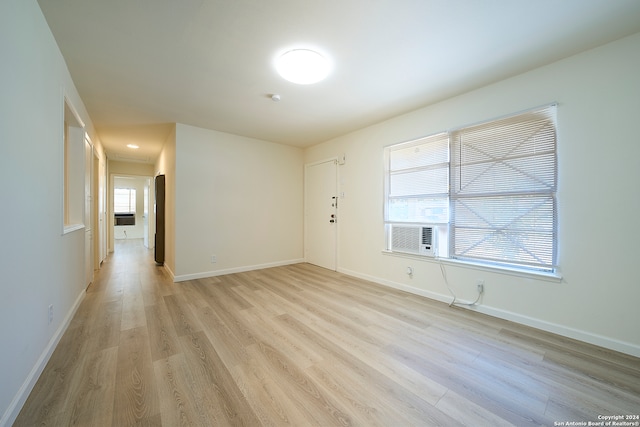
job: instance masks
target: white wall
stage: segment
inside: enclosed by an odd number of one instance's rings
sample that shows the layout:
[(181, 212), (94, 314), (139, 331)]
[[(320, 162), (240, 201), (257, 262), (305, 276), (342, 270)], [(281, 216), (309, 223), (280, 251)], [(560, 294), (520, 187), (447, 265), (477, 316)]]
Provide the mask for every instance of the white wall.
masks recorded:
[[(551, 102), (558, 101), (559, 223), (559, 265), (563, 280), (557, 282), (449, 265), (445, 266), (449, 280), (462, 299), (475, 300), (475, 283), (478, 278), (485, 279), (485, 294), (478, 310), (640, 356), (640, 311), (637, 306), (640, 296), (639, 256), (640, 181), (638, 123), (640, 115), (640, 33), (613, 43), (338, 138), (305, 150), (305, 163), (346, 153), (347, 161), (339, 170), (341, 186), (346, 195), (340, 206), (339, 239), (339, 270), (446, 301), (451, 301), (437, 262), (383, 255), (384, 242), (382, 205), (383, 189), (382, 147)], [(413, 279), (404, 274), (407, 266), (414, 267)]]
[[(11, 424), (20, 409), (72, 314), (84, 295), (84, 229), (63, 234), (63, 94), (67, 95), (84, 122), (101, 158), (103, 153), (83, 104), (78, 95), (57, 45), (35, 0), (3, 0), (0, 5), (0, 127), (0, 194), (3, 201), (0, 220), (3, 227), (0, 249), (0, 269), (2, 276), (0, 290), (0, 396), (0, 425)], [(48, 307), (51, 303), (54, 307), (54, 320), (48, 324)]]
[[(299, 261), (303, 256), (303, 151), (297, 148), (179, 124), (176, 129), (175, 248), (176, 252), (175, 279), (182, 280)], [(217, 263), (210, 263), (211, 255), (216, 255)]]

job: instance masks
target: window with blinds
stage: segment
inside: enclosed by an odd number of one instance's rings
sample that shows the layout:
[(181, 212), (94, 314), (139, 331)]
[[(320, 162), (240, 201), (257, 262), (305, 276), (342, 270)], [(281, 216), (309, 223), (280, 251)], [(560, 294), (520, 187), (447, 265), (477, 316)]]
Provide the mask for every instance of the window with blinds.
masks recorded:
[(114, 188), (114, 213), (136, 213), (136, 189), (132, 188)]
[(449, 137), (447, 133), (443, 133), (409, 142), (388, 147), (386, 153), (387, 175), (386, 190), (386, 218), (387, 222), (435, 223), (449, 223)]
[(556, 136), (555, 104), (544, 108), (521, 113), (508, 117), (458, 129), (407, 143), (393, 145), (385, 149), (386, 176), (385, 195), (385, 223), (407, 222), (427, 224), (446, 224), (448, 244), (447, 253), (439, 252), (439, 256), (471, 261), (498, 264), (512, 267), (553, 271), (556, 265), (557, 247), (557, 211), (555, 194), (557, 186)]
[(451, 228), (452, 256), (457, 258), (488, 261), (540, 268), (550, 270), (554, 268), (556, 257), (556, 202), (555, 197), (557, 180), (555, 106), (457, 130), (452, 133), (451, 154)]

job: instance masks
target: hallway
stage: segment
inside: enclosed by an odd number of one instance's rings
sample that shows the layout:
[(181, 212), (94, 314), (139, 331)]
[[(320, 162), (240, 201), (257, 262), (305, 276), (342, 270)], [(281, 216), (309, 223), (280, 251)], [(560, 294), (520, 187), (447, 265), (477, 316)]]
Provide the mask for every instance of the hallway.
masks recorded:
[[(67, 425), (105, 426), (110, 425), (130, 425), (133, 420), (146, 418), (146, 414), (157, 411), (157, 398), (155, 404), (148, 396), (148, 391), (152, 389), (147, 324), (145, 306), (174, 291), (175, 287), (165, 270), (153, 262), (153, 251), (144, 247), (141, 239), (115, 240), (115, 252), (109, 255), (89, 288), (83, 301), (24, 406), (14, 426), (30, 426), (42, 424), (58, 426)], [(128, 393), (122, 390), (127, 384), (135, 386)], [(151, 424), (159, 425), (159, 417)]]

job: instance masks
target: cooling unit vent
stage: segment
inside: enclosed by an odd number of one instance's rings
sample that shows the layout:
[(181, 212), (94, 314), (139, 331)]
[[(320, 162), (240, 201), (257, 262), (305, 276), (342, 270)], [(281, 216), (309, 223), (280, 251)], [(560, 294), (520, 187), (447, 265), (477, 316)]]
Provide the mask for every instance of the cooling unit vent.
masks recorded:
[(435, 257), (435, 227), (431, 226), (395, 225), (391, 225), (391, 250), (397, 252), (401, 252)]

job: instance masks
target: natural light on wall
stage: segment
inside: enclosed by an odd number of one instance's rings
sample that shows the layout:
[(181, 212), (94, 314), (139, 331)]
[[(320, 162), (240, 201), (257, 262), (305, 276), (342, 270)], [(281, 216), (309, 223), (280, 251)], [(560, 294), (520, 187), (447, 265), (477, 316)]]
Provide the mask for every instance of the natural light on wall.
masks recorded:
[(312, 84), (320, 81), (327, 77), (331, 69), (331, 65), (327, 58), (317, 52), (307, 49), (294, 49), (284, 53), (276, 59), (275, 65), (278, 72), (284, 79), (297, 84)]

